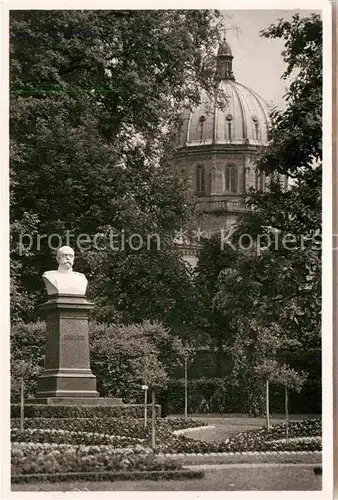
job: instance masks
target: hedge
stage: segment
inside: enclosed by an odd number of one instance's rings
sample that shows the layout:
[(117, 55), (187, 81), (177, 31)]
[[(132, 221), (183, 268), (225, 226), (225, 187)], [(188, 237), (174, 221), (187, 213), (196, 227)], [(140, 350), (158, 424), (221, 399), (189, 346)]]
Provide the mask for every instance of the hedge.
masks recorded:
[(178, 480), (201, 479), (203, 478), (205, 474), (203, 470), (160, 470), (156, 471), (145, 471), (117, 472), (77, 473), (43, 474), (33, 474), (15, 475), (11, 476), (11, 480), (12, 484), (39, 482), (62, 482), (85, 481), (111, 481), (152, 480), (156, 481), (163, 480)]
[[(101, 397), (116, 397), (121, 398), (128, 403), (142, 403), (144, 394), (141, 388), (144, 368), (144, 359), (148, 360), (148, 380), (163, 387), (167, 379), (166, 367), (163, 358), (165, 358), (170, 366), (176, 358), (176, 351), (173, 347), (173, 338), (162, 324), (156, 322), (144, 321), (138, 324), (124, 325), (110, 325), (89, 320), (89, 344), (91, 369), (97, 380), (97, 389)], [(20, 364), (25, 363), (25, 389), (27, 398), (33, 398), (37, 388), (38, 378), (44, 368), (44, 362), (46, 335), (46, 324), (43, 320), (35, 323), (16, 323), (11, 326), (10, 338), (11, 348), (11, 402), (16, 403), (20, 402), (21, 374)]]
[[(229, 377), (223, 378), (210, 378), (188, 379), (188, 413), (249, 413), (249, 408), (247, 399), (243, 397), (242, 391), (235, 387)], [(183, 412), (185, 403), (184, 398), (184, 389), (185, 379), (171, 379), (167, 385), (167, 389), (162, 391), (158, 396), (158, 400), (162, 406), (162, 412), (165, 414), (179, 414)]]
[[(126, 417), (142, 418), (144, 414), (144, 405), (131, 404), (127, 404), (119, 406), (94, 406), (58, 405), (26, 404), (24, 408), (24, 413), (25, 417), (32, 418), (98, 418), (106, 417), (115, 418), (127, 416)], [(11, 418), (20, 418), (20, 404), (11, 404)], [(156, 405), (156, 414), (159, 418), (161, 414), (161, 409), (160, 405)], [(148, 405), (148, 416), (151, 417), (151, 407)]]
[[(188, 379), (188, 413), (201, 413), (209, 411), (211, 413), (249, 413), (250, 410), (247, 399), (239, 387), (235, 387), (229, 376), (222, 378), (204, 378)], [(304, 386), (300, 394), (290, 392), (289, 397), (289, 413), (321, 413), (321, 382), (317, 380), (309, 380)], [(184, 397), (184, 379), (171, 379), (168, 383), (166, 389), (161, 391), (158, 395), (156, 400), (162, 405), (162, 414), (179, 414), (183, 413), (185, 404)], [(270, 410), (274, 413), (284, 413), (284, 387), (276, 384), (270, 384)], [(208, 410), (202, 404), (204, 399), (208, 404)]]

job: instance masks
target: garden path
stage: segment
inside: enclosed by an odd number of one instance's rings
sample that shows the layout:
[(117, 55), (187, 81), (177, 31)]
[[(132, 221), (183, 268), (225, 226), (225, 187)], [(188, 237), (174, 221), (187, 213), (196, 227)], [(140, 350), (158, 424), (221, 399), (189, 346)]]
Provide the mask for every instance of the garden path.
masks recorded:
[(12, 491), (77, 491), (81, 490), (88, 491), (205, 491), (271, 490), (275, 491), (286, 490), (292, 491), (321, 490), (321, 476), (316, 476), (313, 471), (313, 464), (292, 465), (270, 464), (251, 464), (251, 466), (220, 466), (206, 471), (204, 479), (180, 481), (131, 481), (79, 483), (49, 484), (12, 485)]

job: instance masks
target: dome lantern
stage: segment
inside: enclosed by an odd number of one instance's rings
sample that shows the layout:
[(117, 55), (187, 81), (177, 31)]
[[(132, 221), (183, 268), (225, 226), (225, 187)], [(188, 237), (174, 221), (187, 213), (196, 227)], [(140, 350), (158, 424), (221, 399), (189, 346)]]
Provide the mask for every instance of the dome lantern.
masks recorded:
[(225, 80), (230, 80), (235, 81), (234, 72), (233, 74), (232, 65), (233, 57), (232, 53), (231, 48), (228, 43), (224, 36), (224, 38), (218, 49), (217, 56), (217, 67), (216, 78), (218, 81)]

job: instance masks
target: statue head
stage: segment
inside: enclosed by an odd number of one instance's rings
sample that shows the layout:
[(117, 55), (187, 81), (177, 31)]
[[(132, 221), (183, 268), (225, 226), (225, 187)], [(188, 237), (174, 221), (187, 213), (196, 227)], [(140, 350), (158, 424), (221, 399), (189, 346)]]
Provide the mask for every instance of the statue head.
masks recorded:
[(71, 271), (74, 261), (74, 252), (72, 248), (68, 246), (62, 246), (57, 250), (57, 254), (56, 259), (59, 264), (58, 272), (59, 271), (63, 272), (67, 271)]

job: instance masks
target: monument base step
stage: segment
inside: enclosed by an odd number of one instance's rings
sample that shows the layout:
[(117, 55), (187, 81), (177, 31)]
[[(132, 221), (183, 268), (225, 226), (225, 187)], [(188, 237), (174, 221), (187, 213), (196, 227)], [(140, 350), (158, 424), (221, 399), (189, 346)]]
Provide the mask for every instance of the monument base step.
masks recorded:
[(38, 404), (54, 406), (56, 405), (61, 406), (120, 406), (124, 404), (121, 398), (88, 397), (78, 398), (74, 397), (47, 397), (43, 398), (36, 398), (28, 400), (26, 404)]

